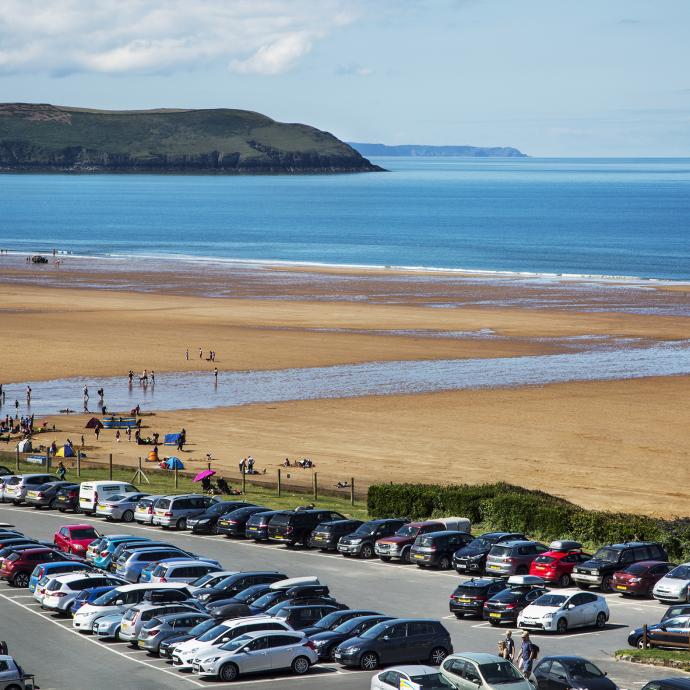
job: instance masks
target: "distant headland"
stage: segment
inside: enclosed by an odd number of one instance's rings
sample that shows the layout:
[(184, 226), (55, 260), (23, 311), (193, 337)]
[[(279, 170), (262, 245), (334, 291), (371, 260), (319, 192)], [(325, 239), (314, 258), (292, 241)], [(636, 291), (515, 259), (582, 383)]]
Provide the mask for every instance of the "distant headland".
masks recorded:
[(42, 104), (0, 103), (0, 172), (133, 173), (269, 174), (342, 173), (382, 171), (348, 145), (331, 134), (306, 125), (281, 123), (256, 112), (231, 109), (169, 109), (122, 111), (98, 110)]
[(348, 142), (350, 146), (364, 156), (405, 156), (428, 157), (448, 157), (452, 156), (463, 157), (528, 157), (523, 153), (514, 147), (489, 147), (463, 146), (404, 145), (389, 146), (384, 144)]

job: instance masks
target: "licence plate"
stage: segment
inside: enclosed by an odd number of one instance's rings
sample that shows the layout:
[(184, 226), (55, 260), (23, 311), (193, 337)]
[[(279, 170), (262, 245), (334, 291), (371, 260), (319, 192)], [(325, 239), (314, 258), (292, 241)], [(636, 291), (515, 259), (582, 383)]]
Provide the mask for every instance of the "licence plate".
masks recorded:
[(97, 512), (100, 511), (104, 511), (105, 509), (105, 507), (100, 505), (97, 508)]
[(283, 540), (284, 538), (283, 536), (279, 535), (274, 535), (274, 537), (273, 538), (277, 540)]
[(420, 560), (425, 558), (426, 557), (422, 554), (414, 554), (414, 558)]
[(500, 618), (501, 616), (501, 614), (499, 613), (490, 613), (489, 616), (491, 618)]
[(250, 526), (248, 529), (248, 531), (258, 531), (258, 527)]
[(617, 585), (616, 588), (617, 590), (621, 590), (623, 591), (627, 590), (627, 586), (621, 585)]
[(31, 491), (27, 492), (27, 497), (36, 497), (37, 493), (36, 491)]
[(144, 647), (144, 641), (142, 640), (138, 640), (137, 645), (138, 643), (138, 647)]
[(461, 603), (470, 603), (470, 599), (468, 598), (460, 598), (457, 600)]
[(489, 565), (488, 564), (487, 569), (494, 570), (499, 570), (500, 568), (500, 566), (498, 565)]

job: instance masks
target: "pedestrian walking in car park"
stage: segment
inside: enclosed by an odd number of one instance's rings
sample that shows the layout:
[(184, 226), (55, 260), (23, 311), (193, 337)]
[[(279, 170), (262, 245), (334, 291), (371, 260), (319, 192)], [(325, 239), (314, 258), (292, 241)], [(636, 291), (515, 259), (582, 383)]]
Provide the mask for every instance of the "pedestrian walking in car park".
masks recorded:
[(498, 656), (505, 659), (506, 657), (506, 649), (505, 642), (502, 638), (501, 640), (498, 640), (497, 644), (498, 652)]
[(528, 631), (523, 631), (522, 636), (522, 641), (520, 655), (520, 669), (527, 680), (530, 676), (532, 671), (533, 662), (538, 658), (539, 649), (538, 646), (531, 642), (530, 636)]
[(514, 641), (512, 637), (512, 631), (508, 630), (506, 633), (504, 640), (505, 650), (505, 658), (508, 660), (513, 661), (515, 652), (515, 645)]

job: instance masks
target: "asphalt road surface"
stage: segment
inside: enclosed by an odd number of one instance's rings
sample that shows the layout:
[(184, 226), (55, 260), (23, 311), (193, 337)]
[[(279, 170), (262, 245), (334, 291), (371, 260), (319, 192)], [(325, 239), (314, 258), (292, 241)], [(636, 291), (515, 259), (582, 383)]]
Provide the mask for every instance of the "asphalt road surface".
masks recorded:
[[(452, 635), (455, 651), (494, 651), (503, 631), (478, 620), (456, 620), (448, 611), (448, 597), (461, 578), (454, 572), (425, 571), (413, 566), (345, 558), (341, 556), (211, 536), (199, 536), (186, 532), (165, 531), (136, 524), (125, 525), (82, 516), (0, 504), (0, 521), (11, 523), (28, 535), (49, 540), (60, 525), (88, 521), (103, 533), (151, 534), (199, 554), (218, 559), (228, 570), (276, 569), (291, 577), (315, 575), (330, 588), (332, 596), (352, 607), (372, 608), (388, 615), (434, 617), (442, 620)], [(109, 690), (155, 690), (202, 687), (219, 687), (227, 685), (180, 673), (164, 661), (119, 642), (102, 642), (71, 630), (71, 621), (41, 610), (27, 590), (14, 589), (0, 584), (0, 639), (7, 640), (10, 652), (27, 671), (36, 675), (40, 689)], [(606, 630), (577, 629), (562, 636), (533, 633), (542, 655), (567, 654), (584, 656), (599, 665), (622, 688), (635, 690), (651, 679), (683, 674), (666, 670), (614, 661), (613, 651), (626, 647), (629, 628), (658, 621), (666, 607), (654, 601), (626, 599), (613, 593), (606, 596), (612, 616)], [(371, 673), (345, 670), (331, 663), (314, 667), (307, 676), (254, 676), (231, 685), (238, 690), (319, 690), (323, 688), (338, 690), (368, 690)]]

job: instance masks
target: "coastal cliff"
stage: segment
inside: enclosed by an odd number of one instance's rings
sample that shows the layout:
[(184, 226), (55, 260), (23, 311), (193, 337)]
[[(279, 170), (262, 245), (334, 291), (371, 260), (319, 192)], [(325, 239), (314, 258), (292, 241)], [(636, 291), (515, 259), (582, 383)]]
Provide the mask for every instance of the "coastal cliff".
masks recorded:
[(258, 113), (231, 109), (207, 109), (203, 110), (169, 109), (134, 111), (105, 111), (40, 104), (0, 103), (0, 172), (149, 173), (250, 174), (279, 174), (369, 172), (382, 170), (348, 145), (331, 134), (303, 124), (280, 123)]
[(460, 146), (407, 145), (397, 145), (391, 146), (383, 144), (349, 142), (350, 146), (365, 156), (401, 156), (424, 157), (526, 157), (524, 153), (513, 147), (481, 147), (464, 145)]

